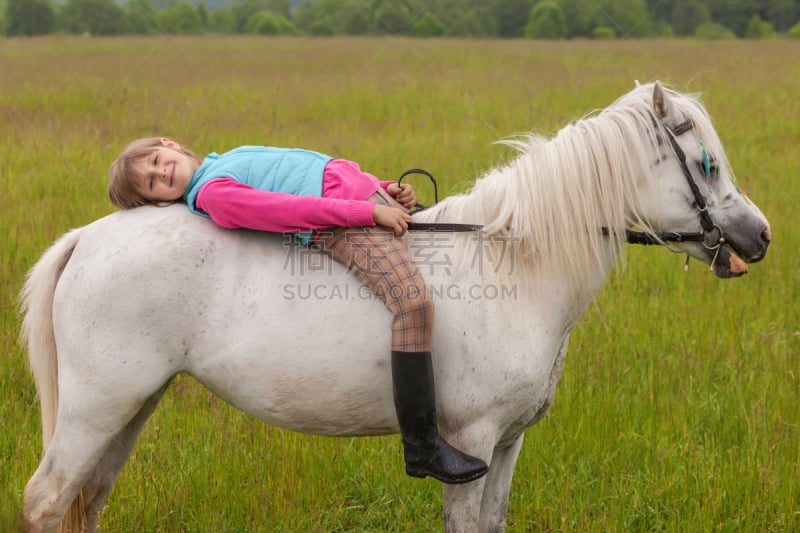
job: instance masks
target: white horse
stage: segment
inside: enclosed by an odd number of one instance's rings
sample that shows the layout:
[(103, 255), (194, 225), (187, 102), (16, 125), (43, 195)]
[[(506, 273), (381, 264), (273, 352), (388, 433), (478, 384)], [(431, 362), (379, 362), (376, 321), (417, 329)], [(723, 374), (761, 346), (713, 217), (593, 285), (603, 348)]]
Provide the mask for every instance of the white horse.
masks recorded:
[[(326, 435), (383, 435), (397, 432), (389, 363), (390, 316), (377, 299), (367, 297), (356, 280), (315, 251), (283, 245), (280, 235), (223, 230), (179, 205), (166, 208), (146, 207), (116, 213), (66, 234), (47, 251), (30, 272), (23, 291), (23, 333), (41, 402), (45, 454), (24, 492), (24, 521), (28, 531), (96, 529), (98, 516), (142, 426), (177, 373), (189, 373), (230, 404), (269, 423), (302, 432)], [(766, 253), (771, 233), (765, 216), (734, 186), (725, 153), (707, 113), (696, 97), (665, 89), (658, 82), (639, 86), (602, 111), (573, 123), (548, 140), (533, 136), (515, 143), (521, 153), (504, 167), (488, 171), (467, 194), (450, 197), (414, 217), (419, 221), (483, 223), (483, 233), (417, 233), (407, 237), (413, 255), (429, 280), (437, 307), (433, 349), (440, 431), (449, 442), (491, 465), (486, 477), (463, 485), (443, 485), (445, 531), (504, 531), (510, 483), (526, 429), (541, 418), (550, 405), (563, 367), (570, 332), (601, 286), (623, 248), (626, 231), (636, 228), (654, 235), (701, 233), (703, 242), (687, 238), (672, 245), (711, 266), (718, 277), (738, 276)]]

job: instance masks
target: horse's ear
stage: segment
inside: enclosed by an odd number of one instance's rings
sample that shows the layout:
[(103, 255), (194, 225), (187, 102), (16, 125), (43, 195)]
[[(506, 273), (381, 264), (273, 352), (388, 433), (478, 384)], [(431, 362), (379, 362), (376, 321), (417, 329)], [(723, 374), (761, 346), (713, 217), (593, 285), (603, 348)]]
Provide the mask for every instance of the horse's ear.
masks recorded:
[(656, 116), (659, 120), (664, 121), (673, 113), (673, 105), (670, 98), (659, 81), (655, 81), (653, 89), (653, 110)]

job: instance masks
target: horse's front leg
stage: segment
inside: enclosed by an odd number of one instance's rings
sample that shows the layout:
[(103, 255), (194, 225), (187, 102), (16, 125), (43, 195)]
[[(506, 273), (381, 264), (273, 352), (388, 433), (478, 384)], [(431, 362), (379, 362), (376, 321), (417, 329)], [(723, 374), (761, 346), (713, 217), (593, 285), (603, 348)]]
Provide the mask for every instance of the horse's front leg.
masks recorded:
[(481, 508), (481, 501), (484, 488), (485, 476), (477, 480), (466, 484), (454, 485), (443, 484), (444, 533), (478, 533)]
[[(481, 513), (481, 502), (484, 490), (484, 482), (492, 471), (492, 465), (489, 465), (489, 471), (486, 476), (469, 483), (456, 485), (443, 484), (443, 495), (444, 529), (445, 533), (478, 533)], [(469, 454), (484, 459), (489, 464), (494, 446), (494, 432), (486, 426), (476, 424), (469, 428), (463, 428), (456, 434), (447, 431), (444, 439)]]
[(499, 533), (505, 531), (508, 508), (508, 501), (514, 470), (523, 443), (524, 433), (520, 435), (510, 446), (496, 449), (493, 455), (490, 469), (486, 477), (483, 491), (480, 514), (480, 532), (493, 533)]

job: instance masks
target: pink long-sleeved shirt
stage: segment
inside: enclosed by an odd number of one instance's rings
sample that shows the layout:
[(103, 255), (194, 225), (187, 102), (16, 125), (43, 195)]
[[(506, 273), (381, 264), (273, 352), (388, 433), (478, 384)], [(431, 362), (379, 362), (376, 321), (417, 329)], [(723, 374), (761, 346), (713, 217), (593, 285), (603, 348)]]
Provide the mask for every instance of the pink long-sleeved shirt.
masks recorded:
[(374, 226), (373, 209), (375, 204), (366, 199), (381, 187), (385, 190), (392, 182), (381, 182), (374, 176), (361, 170), (358, 164), (347, 160), (335, 159), (328, 162), (323, 172), (322, 197), (303, 196), (259, 190), (226, 177), (211, 180), (202, 187), (197, 196), (196, 206), (210, 216), (215, 223), (225, 228), (247, 228), (256, 230), (276, 232), (296, 232), (333, 227)]

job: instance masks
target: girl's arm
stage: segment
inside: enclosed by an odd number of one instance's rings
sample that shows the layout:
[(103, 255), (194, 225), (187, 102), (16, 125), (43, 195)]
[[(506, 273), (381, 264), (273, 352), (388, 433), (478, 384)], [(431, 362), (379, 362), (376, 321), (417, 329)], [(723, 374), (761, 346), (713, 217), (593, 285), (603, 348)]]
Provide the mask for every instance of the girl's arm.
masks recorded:
[(247, 228), (257, 230), (276, 232), (296, 232), (338, 226), (345, 227), (374, 226), (376, 222), (373, 217), (374, 204), (368, 201), (348, 200), (295, 195), (258, 190), (229, 178), (221, 178), (210, 181), (204, 185), (197, 195), (196, 206), (210, 216), (215, 223), (225, 228)]

